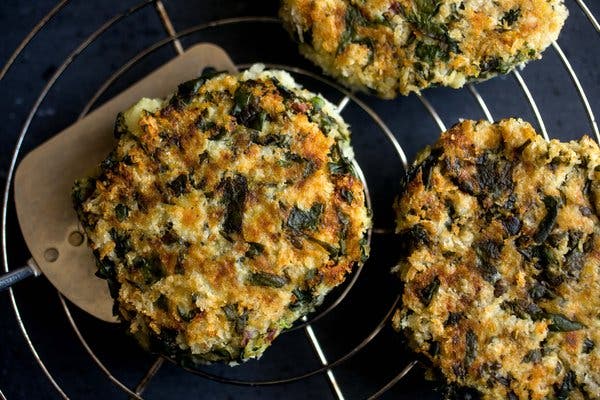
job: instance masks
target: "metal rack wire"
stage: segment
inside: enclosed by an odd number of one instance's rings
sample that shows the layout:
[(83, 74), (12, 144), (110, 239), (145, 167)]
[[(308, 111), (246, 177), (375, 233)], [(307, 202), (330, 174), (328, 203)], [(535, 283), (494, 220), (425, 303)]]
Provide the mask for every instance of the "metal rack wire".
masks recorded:
[[(111, 86), (124, 74), (147, 56), (166, 46), (172, 45), (178, 55), (185, 51), (181, 39), (211, 27), (226, 26), (248, 23), (280, 24), (275, 17), (247, 17), (217, 20), (180, 31), (176, 30), (161, 0), (147, 0), (111, 18), (80, 43), (56, 70), (38, 96), (27, 116), (19, 134), (9, 168), (3, 199), (1, 232), (4, 270), (9, 271), (7, 252), (7, 214), (9, 206), (12, 179), (23, 141), (42, 103), (51, 89), (67, 68), (81, 53), (116, 23), (148, 7), (152, 7), (159, 17), (167, 37), (146, 48), (124, 64), (100, 86), (81, 111), (79, 118), (83, 118)], [(379, 321), (359, 343), (332, 361), (328, 357), (312, 325), (333, 311), (348, 295), (360, 277), (362, 269), (357, 268), (335, 300), (314, 316), (294, 326), (291, 330), (303, 330), (320, 363), (319, 367), (291, 375), (261, 380), (243, 380), (199, 370), (189, 371), (197, 375), (220, 383), (249, 386), (273, 386), (297, 381), (321, 374), (327, 377), (334, 398), (345, 399), (344, 391), (336, 379), (335, 368), (361, 352), (385, 327), (399, 301), (399, 295), (392, 301)], [(358, 97), (333, 82), (309, 71), (288, 65), (271, 64), (266, 66), (286, 70), (296, 76), (309, 77), (338, 92), (342, 97), (338, 104), (338, 110), (342, 113), (348, 104), (354, 104), (367, 114), (377, 126), (384, 139), (393, 149), (402, 167), (406, 168), (408, 162), (406, 154), (390, 129), (376, 112)], [(103, 362), (86, 339), (73, 315), (70, 304), (58, 293), (59, 299), (67, 319), (81, 344), (91, 359), (112, 383), (131, 398), (141, 399), (145, 389), (164, 364), (165, 359), (158, 357), (135, 387), (129, 387), (118, 378)], [(560, 59), (575, 87), (596, 139), (600, 142), (600, 133), (596, 119), (585, 91), (569, 60), (558, 43), (554, 42), (551, 46)], [(65, 398), (69, 397), (39, 355), (26, 327), (13, 289), (8, 293), (19, 327), (37, 362), (59, 395)], [(31, 40), (67, 5), (68, 0), (62, 0), (46, 15), (39, 22), (16, 49), (0, 72), (1, 81)], [(513, 76), (526, 98), (544, 137), (549, 140), (547, 129), (535, 100), (527, 84), (519, 71), (514, 71)], [(417, 365), (417, 361), (405, 360), (401, 370), (367, 398), (376, 399), (405, 377), (407, 373)], [(493, 120), (492, 112), (474, 85), (468, 85), (467, 90), (474, 99), (481, 111), (489, 121)], [(446, 125), (436, 110), (423, 94), (417, 97), (441, 131), (446, 130)], [(583, 0), (572, 0), (583, 12), (596, 31), (600, 34), (600, 25)], [(390, 230), (375, 227), (373, 235), (388, 235)], [(250, 65), (237, 65), (243, 69)], [(0, 391), (0, 399), (5, 398)]]

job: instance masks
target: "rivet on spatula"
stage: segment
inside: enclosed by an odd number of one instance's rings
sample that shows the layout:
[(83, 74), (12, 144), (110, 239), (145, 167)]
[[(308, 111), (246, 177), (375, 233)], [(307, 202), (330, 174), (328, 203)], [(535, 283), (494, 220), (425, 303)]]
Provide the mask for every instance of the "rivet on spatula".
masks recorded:
[(83, 242), (84, 237), (83, 236), (81, 232), (77, 231), (72, 231), (74, 232), (71, 232), (68, 238), (68, 242), (73, 246), (80, 246)]
[(57, 260), (59, 256), (59, 253), (57, 249), (55, 248), (49, 248), (45, 250), (44, 255), (44, 259), (49, 262), (53, 262)]

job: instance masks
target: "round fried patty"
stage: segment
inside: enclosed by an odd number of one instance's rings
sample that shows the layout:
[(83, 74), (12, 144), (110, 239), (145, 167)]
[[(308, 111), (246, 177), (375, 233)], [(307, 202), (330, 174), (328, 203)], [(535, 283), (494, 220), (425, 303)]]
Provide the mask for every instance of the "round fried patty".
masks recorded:
[(321, 303), (325, 294), (342, 282), (353, 267), (367, 257), (366, 231), (371, 224), (361, 183), (350, 164), (349, 130), (330, 102), (299, 87), (285, 71), (264, 71), (260, 65), (238, 75), (211, 72), (179, 86), (177, 93), (165, 101), (144, 99), (118, 116), (115, 131), (118, 143), (114, 151), (102, 162), (100, 174), (77, 182), (73, 194), (75, 206), (97, 260), (99, 276), (108, 279), (115, 302), (115, 312), (144, 347), (175, 358), (184, 364), (215, 361), (241, 361), (259, 356), (280, 332)]
[(487, 399), (600, 399), (600, 226), (598, 216), (600, 208), (600, 148), (590, 138), (584, 137), (578, 142), (546, 142), (524, 121), (511, 119), (496, 123), (464, 121), (442, 134), (437, 143), (423, 152), (409, 172), (404, 192), (395, 205), (397, 224), (403, 251), (401, 262), (395, 271), (403, 281), (402, 307), (393, 318), (395, 328), (405, 332), (412, 347), (431, 361), (450, 383), (475, 388)]
[(405, 95), (432, 86), (447, 86), (458, 88), (471, 80), (481, 80), (506, 73), (522, 62), (542, 57), (540, 53), (556, 39), (568, 14), (562, 0), (323, 0), (282, 0), (280, 15), (286, 27), (299, 43), (301, 53), (318, 65), (328, 74), (350, 87), (375, 93), (383, 98), (394, 98), (398, 93)]

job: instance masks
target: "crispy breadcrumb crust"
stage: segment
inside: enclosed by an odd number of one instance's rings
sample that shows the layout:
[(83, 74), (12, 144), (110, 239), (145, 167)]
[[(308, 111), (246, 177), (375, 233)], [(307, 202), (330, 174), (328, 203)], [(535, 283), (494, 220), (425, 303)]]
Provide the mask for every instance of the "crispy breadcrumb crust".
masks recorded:
[(343, 281), (352, 268), (367, 257), (366, 232), (371, 223), (361, 183), (352, 170), (348, 127), (337, 113), (334, 106), (321, 97), (299, 87), (287, 73), (255, 67), (238, 75), (212, 72), (179, 86), (177, 93), (167, 100), (144, 99), (118, 116), (115, 129), (118, 142), (114, 151), (103, 161), (100, 173), (76, 183), (72, 198), (98, 263), (98, 275), (109, 280), (117, 314), (143, 346), (174, 358), (184, 365), (215, 361), (237, 362), (259, 357), (281, 331), (322, 302), (324, 295)]
[(459, 88), (469, 81), (487, 79), (498, 74), (505, 74), (519, 64), (541, 57), (541, 52), (556, 40), (568, 14), (562, 0), (360, 0), (282, 0), (280, 15), (287, 29), (299, 43), (301, 53), (331, 75), (349, 87), (374, 93), (383, 98), (392, 98), (399, 94), (405, 95), (432, 86), (445, 86)]
[(530, 125), (520, 120), (510, 119), (496, 123), (464, 121), (443, 133), (437, 143), (423, 152), (409, 172), (404, 192), (396, 202), (397, 228), (403, 250), (401, 262), (395, 271), (404, 283), (402, 305), (393, 318), (394, 327), (406, 334), (412, 347), (431, 361), (450, 383), (477, 389), (484, 399), (577, 399), (600, 398), (600, 226), (598, 216), (600, 208), (600, 148), (587, 136), (575, 142), (544, 141)]

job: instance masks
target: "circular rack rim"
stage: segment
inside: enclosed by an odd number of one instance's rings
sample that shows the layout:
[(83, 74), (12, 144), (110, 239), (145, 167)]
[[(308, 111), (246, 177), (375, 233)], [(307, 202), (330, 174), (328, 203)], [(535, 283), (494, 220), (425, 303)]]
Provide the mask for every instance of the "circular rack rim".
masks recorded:
[[(279, 19), (272, 17), (242, 17), (218, 20), (199, 25), (177, 32), (174, 28), (161, 0), (146, 0), (108, 20), (89, 36), (69, 55), (43, 88), (28, 115), (19, 134), (10, 163), (3, 199), (2, 214), (2, 245), (4, 271), (9, 272), (7, 256), (6, 235), (7, 212), (9, 204), (11, 183), (23, 140), (36, 113), (46, 96), (57, 80), (77, 57), (81, 53), (110, 27), (125, 18), (150, 5), (154, 5), (168, 37), (157, 42), (137, 55), (115, 72), (100, 88), (81, 112), (80, 118), (86, 114), (98, 98), (117, 77), (138, 61), (155, 50), (171, 42), (178, 53), (182, 52), (183, 48), (179, 39), (206, 28), (236, 23), (253, 22), (279, 23)], [(320, 373), (326, 373), (333, 393), (339, 400), (345, 397), (336, 381), (332, 370), (366, 345), (376, 336), (389, 318), (399, 299), (399, 295), (382, 321), (361, 344), (335, 361), (328, 363), (310, 325), (334, 309), (346, 296), (358, 278), (361, 268), (357, 268), (342, 294), (327, 308), (319, 313), (310, 320), (297, 325), (293, 329), (304, 328), (323, 366), (296, 378), (271, 381), (239, 381), (201, 372), (200, 375), (218, 382), (253, 386), (278, 384), (300, 379)], [(140, 399), (142, 392), (163, 363), (162, 357), (157, 359), (133, 391), (112, 375), (91, 349), (81, 334), (70, 312), (68, 304), (59, 292), (59, 297), (69, 321), (86, 350), (99, 367), (115, 385), (132, 397)], [(269, 65), (289, 70), (297, 74), (305, 74), (333, 87), (345, 96), (340, 103), (341, 110), (348, 101), (354, 101), (377, 123), (393, 146), (405, 169), (408, 162), (402, 148), (380, 117), (363, 102), (338, 85), (301, 69), (287, 66)], [(596, 120), (582, 85), (568, 59), (557, 42), (553, 42), (552, 46), (570, 77), (576, 89), (596, 138), (600, 142), (600, 134)], [(44, 27), (54, 17), (68, 4), (68, 0), (62, 0), (39, 21), (20, 44), (10, 57), (0, 72), (0, 80), (2, 80), (17, 58), (30, 42)], [(30, 338), (21, 316), (13, 289), (9, 289), (10, 301), (21, 331), (36, 360), (51, 383), (63, 399), (68, 397), (43, 362)], [(518, 70), (512, 72), (533, 112), (544, 137), (549, 138), (543, 119), (531, 92)], [(368, 398), (377, 398), (396, 384), (416, 365), (417, 361), (412, 361), (380, 389)], [(473, 85), (469, 84), (467, 88), (488, 121), (493, 121), (492, 115), (486, 103)], [(446, 126), (435, 109), (423, 95), (416, 95), (442, 132)], [(600, 25), (583, 0), (574, 0), (596, 31), (600, 34)], [(375, 229), (373, 233), (385, 233)]]

